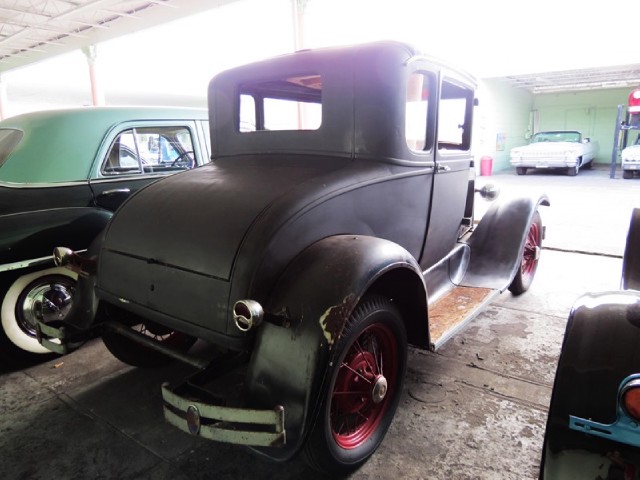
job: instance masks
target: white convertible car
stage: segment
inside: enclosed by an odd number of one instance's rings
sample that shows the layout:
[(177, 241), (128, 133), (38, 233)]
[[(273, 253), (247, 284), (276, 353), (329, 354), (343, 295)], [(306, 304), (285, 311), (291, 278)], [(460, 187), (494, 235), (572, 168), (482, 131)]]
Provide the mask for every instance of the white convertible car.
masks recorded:
[(577, 131), (546, 131), (536, 133), (529, 145), (513, 148), (510, 153), (511, 163), (516, 169), (518, 175), (524, 175), (528, 169), (564, 169), (570, 177), (577, 175), (580, 168), (591, 168), (593, 161), (599, 150), (598, 141), (593, 141), (589, 138), (583, 138), (581, 133)]
[(629, 146), (622, 150), (621, 155), (621, 166), (624, 180), (633, 178), (635, 172), (640, 172), (640, 133), (636, 139), (635, 144)]

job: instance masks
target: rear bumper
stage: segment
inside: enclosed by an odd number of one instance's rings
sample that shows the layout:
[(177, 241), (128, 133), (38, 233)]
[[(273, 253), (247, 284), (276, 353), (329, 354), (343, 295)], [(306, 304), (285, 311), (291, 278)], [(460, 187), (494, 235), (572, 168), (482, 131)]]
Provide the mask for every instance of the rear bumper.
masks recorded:
[[(162, 395), (164, 403), (164, 417), (170, 424), (187, 433), (207, 439), (227, 443), (259, 447), (280, 447), (286, 444), (285, 419), (284, 406), (278, 405), (271, 409), (257, 409), (233, 407), (224, 405), (224, 400), (220, 400), (219, 404), (213, 401), (213, 395), (207, 395), (208, 399), (203, 399), (205, 390), (195, 387), (193, 383), (186, 382), (172, 390), (167, 383), (162, 385)], [(49, 350), (61, 354), (70, 352), (94, 334), (94, 330), (81, 331), (65, 325), (59, 326), (38, 322), (36, 327), (38, 341)]]
[(272, 447), (277, 447), (285, 445), (286, 441), (284, 418), (284, 407), (277, 406), (271, 410), (265, 410), (229, 407), (208, 402), (195, 400), (192, 395), (182, 394), (183, 386), (173, 390), (165, 382), (162, 386), (162, 395), (164, 403), (164, 417), (170, 424), (187, 433), (207, 439), (227, 443), (251, 446)]
[(640, 171), (640, 162), (622, 162), (622, 170), (629, 170)]

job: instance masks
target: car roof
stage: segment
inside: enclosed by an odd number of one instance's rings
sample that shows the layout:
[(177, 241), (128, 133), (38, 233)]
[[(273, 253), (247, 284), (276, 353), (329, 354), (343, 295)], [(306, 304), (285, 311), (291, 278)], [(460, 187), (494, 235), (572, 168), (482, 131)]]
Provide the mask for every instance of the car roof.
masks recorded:
[(25, 183), (25, 164), (29, 163), (29, 183), (49, 183), (75, 181), (88, 178), (93, 161), (101, 146), (106, 133), (123, 122), (147, 120), (168, 121), (208, 120), (207, 109), (172, 107), (85, 107), (80, 108), (49, 110), (26, 113), (0, 121), (0, 130), (7, 129), (20, 130), (23, 134), (22, 139), (0, 167), (0, 182)]
[[(312, 152), (345, 157), (400, 158), (407, 149), (405, 139), (395, 135), (393, 142), (387, 140), (387, 136), (405, 122), (404, 111), (406, 100), (404, 89), (407, 72), (413, 71), (413, 64), (427, 65), (442, 75), (459, 79), (470, 88), (475, 88), (476, 80), (467, 73), (421, 53), (409, 44), (392, 41), (380, 41), (369, 43), (304, 50), (229, 69), (216, 75), (209, 83), (208, 94), (213, 158), (219, 159), (228, 156), (261, 154), (267, 151), (282, 153)], [(322, 77), (322, 117), (320, 128), (305, 130), (273, 130), (247, 135), (236, 127), (238, 108), (239, 87), (260, 82), (279, 82), (285, 75), (294, 78), (309, 74)], [(371, 112), (386, 112), (382, 116)]]

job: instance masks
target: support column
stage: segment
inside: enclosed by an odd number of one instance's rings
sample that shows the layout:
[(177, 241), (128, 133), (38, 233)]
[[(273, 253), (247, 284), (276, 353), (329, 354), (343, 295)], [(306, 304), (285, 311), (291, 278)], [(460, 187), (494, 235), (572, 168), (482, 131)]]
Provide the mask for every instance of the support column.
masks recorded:
[(92, 101), (94, 106), (104, 105), (105, 103), (104, 93), (102, 89), (101, 78), (99, 74), (97, 62), (97, 45), (90, 45), (82, 48), (82, 50), (86, 57), (88, 62), (92, 96)]
[(8, 103), (6, 87), (6, 83), (4, 82), (1, 73), (0, 75), (0, 120), (4, 120), (6, 117), (6, 108)]
[(300, 50), (305, 48), (304, 17), (304, 11), (309, 0), (291, 0), (292, 6), (292, 15), (294, 39), (293, 38), (294, 47), (294, 51)]

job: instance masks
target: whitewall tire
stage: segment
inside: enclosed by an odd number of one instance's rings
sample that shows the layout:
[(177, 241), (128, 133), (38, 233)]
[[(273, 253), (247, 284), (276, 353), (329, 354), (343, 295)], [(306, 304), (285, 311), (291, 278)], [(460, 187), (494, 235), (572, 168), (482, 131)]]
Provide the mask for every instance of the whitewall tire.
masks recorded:
[(13, 346), (22, 351), (34, 354), (46, 354), (51, 352), (38, 343), (35, 332), (36, 319), (63, 319), (71, 306), (71, 298), (76, 286), (77, 275), (64, 268), (51, 268), (18, 277), (7, 291), (3, 298), (0, 312), (2, 328), (0, 332), (0, 348), (9, 349)]

